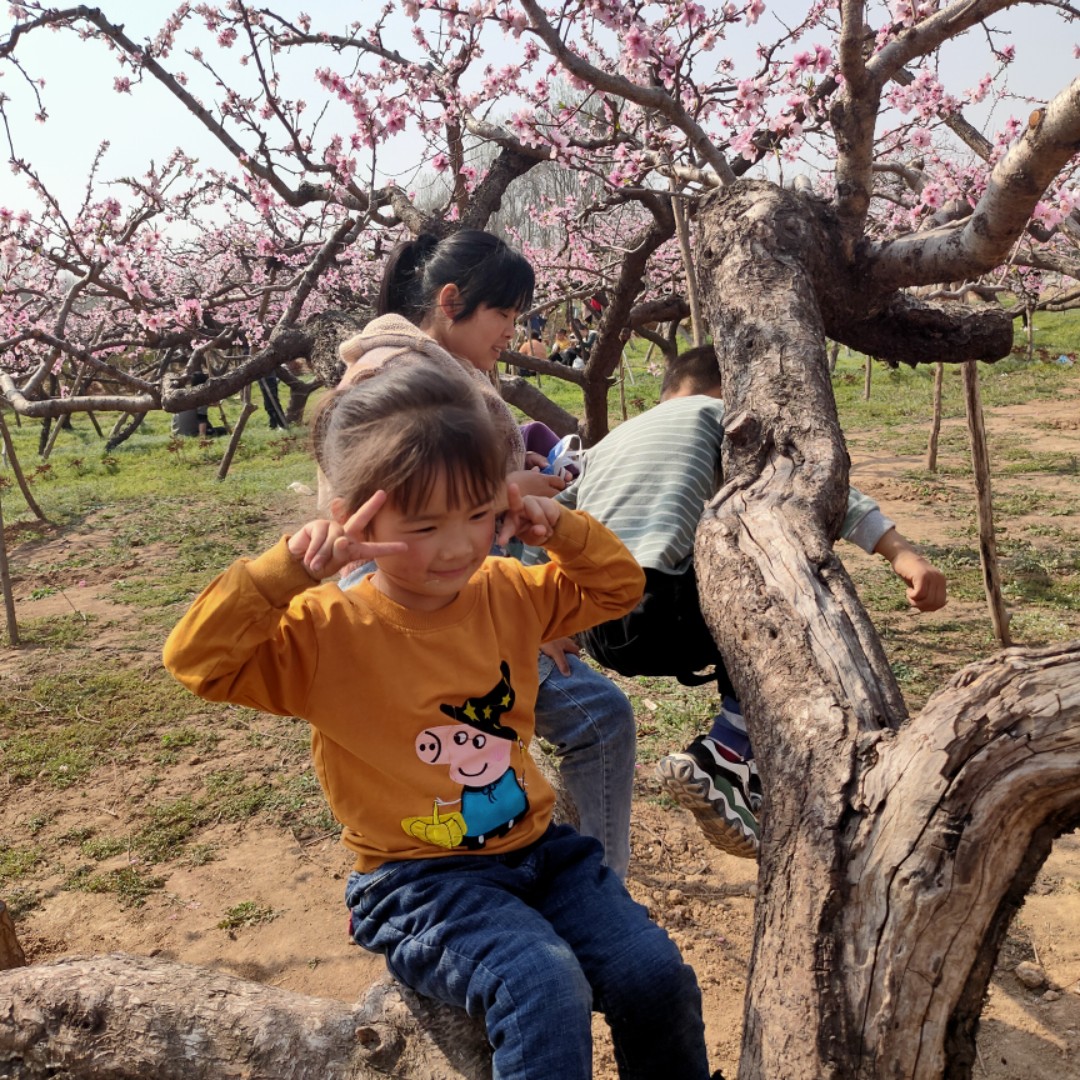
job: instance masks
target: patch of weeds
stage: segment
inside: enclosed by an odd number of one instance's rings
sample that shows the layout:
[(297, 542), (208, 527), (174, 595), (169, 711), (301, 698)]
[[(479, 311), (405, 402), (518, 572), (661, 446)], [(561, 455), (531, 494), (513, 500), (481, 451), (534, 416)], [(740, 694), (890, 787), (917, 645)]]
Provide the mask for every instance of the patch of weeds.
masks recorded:
[(57, 587), (47, 585), (31, 590), (29, 597), (30, 600), (39, 600), (54, 595), (59, 591)]
[(711, 717), (719, 707), (714, 683), (698, 688), (683, 687), (672, 679), (648, 679), (637, 681), (644, 684), (645, 693), (630, 692), (630, 698), (637, 724), (638, 740), (638, 762), (644, 765), (652, 764), (675, 748), (680, 748), (711, 726)]
[(211, 774), (206, 781), (208, 802), (212, 802), (216, 819), (233, 822), (246, 820), (265, 810), (274, 808), (280, 804), (280, 795), (268, 784), (249, 785), (243, 776), (233, 771), (227, 770)]
[[(40, 647), (66, 648), (84, 641), (97, 632), (96, 617), (73, 612), (69, 614), (28, 619), (20, 623), (20, 633), (24, 644)], [(61, 591), (53, 588), (52, 592)]]
[(1028, 535), (1036, 537), (1042, 537), (1059, 540), (1074, 544), (1080, 543), (1080, 535), (1072, 531), (1051, 523), (1034, 523), (1026, 526), (1025, 530)]
[(1025, 489), (1007, 494), (996, 494), (994, 498), (994, 507), (995, 513), (1004, 516), (1021, 516), (1041, 512), (1054, 502), (1053, 497), (1033, 489)]
[(247, 927), (251, 927), (271, 922), (276, 918), (278, 913), (268, 906), (262, 906), (253, 901), (245, 901), (226, 910), (223, 919), (217, 924), (217, 928), (232, 931)]
[(52, 811), (48, 811), (31, 816), (27, 821), (27, 830), (32, 836), (37, 834), (55, 819), (56, 813)]
[(852, 571), (852, 578), (856, 585), (862, 603), (870, 613), (883, 613), (893, 611), (905, 611), (909, 608), (903, 583), (887, 568), (875, 564), (871, 567)]
[(903, 470), (900, 474), (900, 478), (912, 485), (913, 495), (922, 501), (932, 501), (936, 499), (945, 499), (949, 494), (949, 489), (939, 478), (939, 473), (930, 473), (923, 470)]
[(1080, 630), (1077, 625), (1066, 622), (1058, 613), (1038, 608), (1027, 608), (1011, 612), (1010, 631), (1014, 641), (1032, 647), (1045, 645), (1066, 640), (1077, 635)]
[(210, 843), (192, 844), (187, 850), (183, 860), (186, 865), (193, 868), (201, 867), (213, 861), (217, 858), (218, 845)]
[(18, 920), (39, 906), (41, 901), (40, 895), (37, 891), (25, 888), (16, 887), (5, 893), (4, 901), (9, 913), (14, 920)]
[(88, 840), (95, 835), (95, 830), (91, 827), (84, 826), (69, 830), (58, 838), (59, 842), (63, 844), (70, 845), (81, 844)]
[(894, 676), (898, 684), (902, 687), (906, 685), (910, 685), (918, 681), (921, 677), (917, 669), (910, 664), (902, 660), (898, 660), (890, 665)]
[(7, 773), (13, 780), (25, 782), (39, 777), (60, 788), (67, 787), (83, 778), (92, 769), (92, 755), (85, 746), (79, 744), (79, 730), (87, 725), (74, 725), (58, 737), (46, 736), (40, 739), (30, 735), (21, 735), (0, 741), (0, 750), (3, 754)]
[(0, 846), (0, 882), (5, 882), (23, 877), (31, 871), (42, 858), (42, 853), (39, 847), (22, 847), (11, 844), (5, 840)]
[(128, 844), (125, 839), (117, 837), (99, 837), (85, 840), (80, 846), (80, 851), (87, 857), (99, 862), (119, 855), (128, 850)]
[(282, 786), (278, 794), (277, 807), (279, 811), (278, 821), (283, 826), (292, 829), (300, 840), (335, 831), (338, 827), (338, 823), (327, 805), (317, 778), (312, 770), (308, 769), (299, 774), (288, 778)]
[(133, 847), (150, 862), (159, 862), (176, 855), (196, 829), (206, 822), (201, 807), (190, 797), (186, 796), (151, 809), (148, 823), (138, 830), (133, 840)]
[(200, 738), (199, 733), (190, 727), (185, 727), (174, 731), (167, 732), (161, 735), (161, 744), (164, 749), (171, 750), (190, 747), (196, 744)]
[(180, 685), (173, 688), (163, 672), (152, 680), (135, 670), (112, 669), (101, 671), (99, 663), (96, 670), (72, 666), (61, 673), (51, 673), (17, 686), (0, 705), (0, 728), (6, 727), (15, 733), (0, 740), (8, 776), (21, 782), (39, 777), (64, 788), (82, 779), (97, 764), (125, 760), (153, 726), (189, 703)]
[(95, 875), (88, 867), (81, 867), (66, 881), (65, 888), (74, 891), (80, 891), (98, 894), (115, 894), (122, 908), (140, 907), (151, 893), (164, 887), (165, 878), (155, 876), (135, 866), (131, 866)]

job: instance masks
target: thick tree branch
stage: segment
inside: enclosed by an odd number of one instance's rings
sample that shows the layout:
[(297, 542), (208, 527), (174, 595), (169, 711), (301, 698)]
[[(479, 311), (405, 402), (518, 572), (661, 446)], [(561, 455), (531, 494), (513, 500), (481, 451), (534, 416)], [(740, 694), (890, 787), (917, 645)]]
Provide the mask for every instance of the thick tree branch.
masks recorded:
[(1010, 250), (1023, 233), (1031, 214), (1050, 183), (1080, 147), (1080, 78), (1054, 98), (1045, 111), (1036, 111), (1026, 132), (993, 169), (985, 193), (962, 227), (951, 226), (872, 245), (867, 251), (866, 264), (875, 286), (883, 289), (961, 279), (993, 269), (1007, 260)]

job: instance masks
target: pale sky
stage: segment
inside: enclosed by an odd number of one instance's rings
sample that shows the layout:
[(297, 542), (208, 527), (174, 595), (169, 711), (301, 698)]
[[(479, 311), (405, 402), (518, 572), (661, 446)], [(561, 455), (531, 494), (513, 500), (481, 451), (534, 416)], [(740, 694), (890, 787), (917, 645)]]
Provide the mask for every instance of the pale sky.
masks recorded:
[[(44, 126), (33, 121), (31, 99), (10, 71), (0, 81), (0, 89), (13, 99), (7, 106), (19, 155), (30, 159), (68, 208), (80, 200), (89, 166), (100, 139), (108, 138), (112, 144), (101, 174), (103, 178), (142, 173), (151, 157), (161, 162), (177, 144), (207, 165), (235, 171), (235, 164), (187, 111), (150, 77), (128, 95), (115, 93), (112, 80), (123, 72), (99, 42), (80, 42), (74, 34), (37, 31), (20, 43), (19, 55), (30, 74), (47, 79), (43, 94), (50, 118)], [(1080, 69), (1072, 52), (1080, 37), (1045, 12), (1029, 9), (997, 15), (992, 24), (1013, 29), (1011, 39), (1019, 55), (1010, 78), (1014, 89), (1041, 100), (1063, 89)], [(108, 18), (122, 23), (135, 41), (154, 33), (176, 5), (170, 0), (102, 0), (100, 5)], [(949, 90), (956, 93), (975, 84), (985, 68), (985, 49), (980, 30), (948, 48), (940, 65)], [(769, 5), (758, 27), (747, 30), (744, 42), (732, 37), (718, 52), (749, 55), (753, 41), (772, 37), (773, 17), (792, 24), (805, 8), (804, 0), (777, 0)], [(284, 0), (273, 7), (287, 17), (307, 10), (317, 27), (342, 28), (350, 16), (350, 6), (337, 0)], [(416, 166), (417, 144), (405, 133), (380, 151), (380, 163), (406, 170)], [(34, 205), (22, 179), (0, 168), (0, 204), (16, 209)], [(305, 76), (286, 84), (286, 94), (306, 97), (313, 112), (326, 94)], [(1010, 112), (1025, 116), (1032, 106), (1020, 103), (999, 107), (992, 126), (998, 126)], [(968, 110), (967, 118), (980, 127), (987, 115)], [(193, 78), (196, 70), (191, 61), (182, 65)], [(0, 16), (0, 26), (8, 26), (7, 9)], [(347, 128), (350, 118), (342, 111), (341, 128)], [(314, 66), (310, 57), (303, 61), (306, 68)], [(750, 74), (749, 63), (740, 74)], [(407, 52), (407, 38), (400, 45)]]

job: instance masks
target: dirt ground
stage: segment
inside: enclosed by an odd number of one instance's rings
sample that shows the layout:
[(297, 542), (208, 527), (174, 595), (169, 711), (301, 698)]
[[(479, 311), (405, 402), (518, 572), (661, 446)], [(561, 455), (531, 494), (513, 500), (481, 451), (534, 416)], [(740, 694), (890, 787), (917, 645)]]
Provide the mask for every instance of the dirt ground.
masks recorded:
[[(199, 841), (217, 844), (217, 858), (200, 866), (166, 864), (156, 868), (167, 880), (140, 908), (122, 909), (115, 896), (63, 891), (60, 870), (36, 882), (43, 901), (19, 920), (18, 931), (32, 962), (66, 954), (131, 952), (210, 966), (307, 994), (353, 1000), (381, 970), (381, 962), (347, 943), (342, 893), (350, 862), (332, 834), (300, 839), (270, 825), (219, 824)], [(647, 768), (638, 770), (629, 888), (670, 932), (698, 973), (704, 996), (711, 1064), (733, 1076), (737, 1065), (745, 971), (750, 957), (756, 865), (722, 854), (705, 845), (689, 814), (660, 803), (658, 786)], [(1080, 1075), (1080, 837), (1062, 836), (1011, 931), (992, 982), (982, 1024), (975, 1075), (1001, 1080), (1051, 1080)], [(115, 832), (124, 821), (132, 777), (120, 771), (71, 790), (36, 789), (33, 795), (0, 777), (0, 836), (20, 837), (45, 796), (59, 833), (82, 825)], [(921, 458), (866, 452), (870, 435), (852, 438), (853, 483), (876, 498), (912, 539), (932, 545), (955, 542), (954, 525), (901, 472), (922, 466)], [(1080, 454), (1080, 400), (1068, 399), (997, 410), (988, 415), (990, 431), (1021, 428), (1033, 448)], [(122, 613), (108, 600), (109, 582), (89, 579), (76, 590), (35, 601), (27, 598), (33, 582), (23, 581), (18, 602), (22, 618), (72, 609), (105, 614), (111, 626), (97, 643), (104, 664), (125, 648)], [(224, 912), (244, 899), (274, 911), (273, 921), (229, 931), (218, 928)], [(922, 617), (901, 611), (889, 618), (899, 626), (911, 619), (988, 622), (983, 603), (953, 601), (944, 612)], [(257, 770), (267, 751), (237, 738), (223, 742), (213, 756), (228, 754), (231, 767)], [(171, 782), (179, 784), (216, 764), (194, 753), (177, 766)], [(1021, 960), (1041, 966), (1047, 983), (1029, 990), (1013, 971)], [(597, 1076), (615, 1076), (598, 1021)], [(1080, 476), (1024, 478), (1023, 484), (1068, 484), (1080, 496)], [(940, 656), (942, 673), (957, 669), (970, 657)], [(16, 660), (12, 650), (0, 650), (0, 681)], [(864, 556), (845, 547), (842, 555), (851, 566)], [(1073, 621), (1068, 636), (1080, 636), (1080, 621)], [(62, 536), (48, 543), (78, 542)]]

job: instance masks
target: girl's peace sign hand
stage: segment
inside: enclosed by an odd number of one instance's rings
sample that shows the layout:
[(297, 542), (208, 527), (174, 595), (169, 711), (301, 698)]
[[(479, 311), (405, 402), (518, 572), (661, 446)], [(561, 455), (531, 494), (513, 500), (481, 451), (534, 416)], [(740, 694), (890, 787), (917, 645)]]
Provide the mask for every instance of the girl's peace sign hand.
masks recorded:
[(515, 534), (525, 544), (542, 545), (550, 538), (562, 512), (560, 505), (549, 498), (529, 495), (522, 496), (517, 483), (507, 483), (508, 504), (496, 540), (499, 545), (505, 545)]
[(331, 577), (351, 562), (369, 561), (383, 555), (399, 553), (408, 550), (405, 542), (374, 542), (364, 539), (364, 532), (386, 500), (386, 492), (379, 490), (363, 504), (342, 524), (335, 520), (317, 519), (309, 522), (290, 538), (287, 546), (291, 555), (302, 562), (309, 574), (316, 579)]

